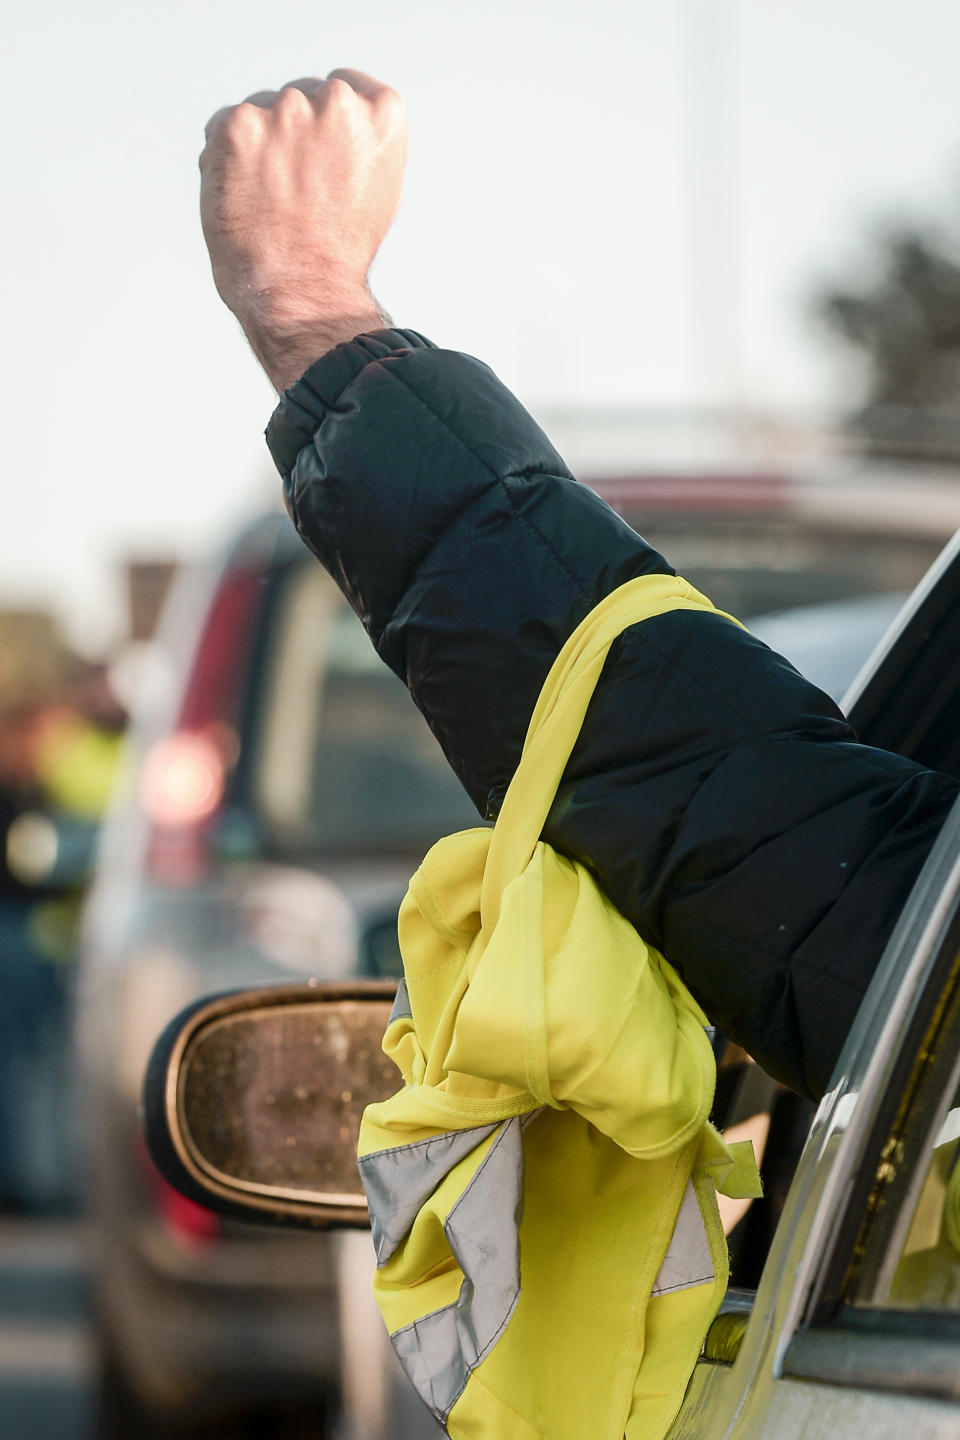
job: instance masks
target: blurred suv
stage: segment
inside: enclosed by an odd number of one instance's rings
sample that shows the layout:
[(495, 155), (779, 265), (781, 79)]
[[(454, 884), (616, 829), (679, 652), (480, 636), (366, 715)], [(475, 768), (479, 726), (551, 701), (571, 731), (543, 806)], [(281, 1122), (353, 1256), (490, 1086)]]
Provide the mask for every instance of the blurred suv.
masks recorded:
[(192, 998), (219, 989), (284, 979), (399, 974), (395, 920), (398, 903), (423, 851), (442, 833), (476, 822), (475, 814), (403, 686), (378, 660), (355, 616), (279, 514), (253, 525), (214, 567), (185, 573), (165, 619), (149, 701), (134, 722), (121, 790), (110, 818), (83, 929), (77, 1013), (85, 1189), (96, 1232), (95, 1285), (102, 1374), (99, 1440), (169, 1431), (183, 1437), (218, 1422), (232, 1438), (269, 1421), (269, 1434), (318, 1433), (317, 1416), (326, 1412), (331, 1428), (343, 1400), (345, 1316), (355, 1356), (358, 1344), (351, 1241), (313, 1240), (222, 1221), (175, 1195), (152, 1169), (139, 1140), (137, 1101), (146, 1057), (158, 1028)]
[[(281, 514), (254, 523), (215, 564), (184, 572), (167, 608), (150, 685), (132, 727), (124, 777), (109, 821), (84, 926), (77, 1013), (85, 1188), (96, 1237), (96, 1313), (102, 1361), (100, 1438), (245, 1433), (336, 1435), (339, 1440), (415, 1440), (437, 1432), (404, 1388), (395, 1387), (384, 1340), (367, 1294), (372, 1261), (362, 1235), (310, 1237), (223, 1220), (171, 1191), (150, 1165), (138, 1135), (137, 1102), (150, 1045), (167, 1021), (191, 1001), (210, 992), (283, 980), (400, 974), (395, 919), (410, 874), (435, 838), (479, 821), (402, 684), (378, 660), (358, 621)], [(765, 476), (611, 476), (594, 487), (715, 602), (741, 616), (912, 588), (960, 519), (957, 491), (942, 491), (942, 503), (897, 509), (903, 487), (826, 486)], [(878, 617), (841, 664), (841, 679), (851, 679), (883, 627)], [(845, 629), (831, 620), (827, 645)]]

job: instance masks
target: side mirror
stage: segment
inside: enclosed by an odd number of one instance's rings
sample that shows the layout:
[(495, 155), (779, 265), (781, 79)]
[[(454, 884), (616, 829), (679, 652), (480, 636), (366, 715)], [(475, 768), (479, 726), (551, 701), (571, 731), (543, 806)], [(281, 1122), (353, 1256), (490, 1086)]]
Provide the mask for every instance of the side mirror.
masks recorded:
[(274, 987), (233, 993), (200, 1002), (177, 1016), (162, 1034), (151, 1055), (144, 1086), (144, 1129), (150, 1154), (164, 1178), (183, 1194), (216, 1211), (237, 1217), (319, 1227), (368, 1225), (368, 1213), (355, 1161), (360, 1117), (367, 1104), (392, 1094), (401, 1084), (397, 1070), (379, 1049), (396, 990), (396, 981), (374, 980)]

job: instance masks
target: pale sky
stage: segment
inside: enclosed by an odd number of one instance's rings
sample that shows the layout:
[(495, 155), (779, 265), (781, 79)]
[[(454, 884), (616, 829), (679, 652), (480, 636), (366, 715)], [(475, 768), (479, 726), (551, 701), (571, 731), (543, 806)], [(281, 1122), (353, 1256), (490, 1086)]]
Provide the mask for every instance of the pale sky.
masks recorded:
[(35, 0), (24, 9), (7, 2), (0, 113), (7, 141), (2, 256), (3, 519), (0, 529), (0, 603), (52, 603), (87, 646), (105, 642), (120, 627), (118, 563), (124, 555), (195, 554), (217, 545), (277, 490), (261, 436), (274, 396), (212, 287), (197, 217), (197, 156), (209, 113), (254, 91), (345, 64), (373, 72), (403, 92), (412, 118), (411, 156), (402, 212), (374, 270), (374, 290), (397, 322), (485, 358), (532, 408), (621, 404), (640, 407), (734, 404), (792, 412), (836, 411), (849, 401), (845, 369), (806, 321), (807, 300), (819, 277), (848, 279), (866, 264), (870, 234), (900, 213), (960, 220), (960, 7), (955, 0), (453, 0), (122, 0)]

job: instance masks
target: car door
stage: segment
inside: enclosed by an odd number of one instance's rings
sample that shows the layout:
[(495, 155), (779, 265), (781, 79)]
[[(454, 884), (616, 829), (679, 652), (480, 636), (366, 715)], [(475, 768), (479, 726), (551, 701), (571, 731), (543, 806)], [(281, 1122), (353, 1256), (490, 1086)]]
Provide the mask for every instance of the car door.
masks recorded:
[[(712, 1328), (671, 1440), (753, 1437), (873, 1436), (960, 1437), (960, 803), (945, 824), (885, 952), (804, 1150), (756, 1295), (731, 1294)], [(935, 768), (960, 775), (960, 540), (953, 543), (898, 620), (852, 690), (847, 710), (863, 739), (901, 751)]]

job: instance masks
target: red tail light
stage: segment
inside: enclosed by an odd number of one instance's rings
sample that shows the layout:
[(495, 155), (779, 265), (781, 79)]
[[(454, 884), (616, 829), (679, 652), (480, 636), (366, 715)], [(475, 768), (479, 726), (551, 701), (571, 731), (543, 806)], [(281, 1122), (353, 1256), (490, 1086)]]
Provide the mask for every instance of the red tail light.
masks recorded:
[(179, 731), (156, 744), (146, 756), (141, 781), (141, 800), (148, 815), (156, 826), (174, 830), (200, 825), (215, 813), (223, 798), (226, 770), (222, 750), (209, 730), (196, 731)]
[(221, 1220), (216, 1214), (176, 1191), (158, 1175), (157, 1210), (169, 1231), (177, 1238), (189, 1244), (209, 1244), (220, 1239), (222, 1232)]
[(137, 1134), (136, 1147), (147, 1189), (155, 1210), (165, 1229), (177, 1240), (188, 1245), (204, 1245), (218, 1241), (222, 1234), (222, 1222), (217, 1214), (176, 1191), (161, 1175), (150, 1158), (142, 1137)]

